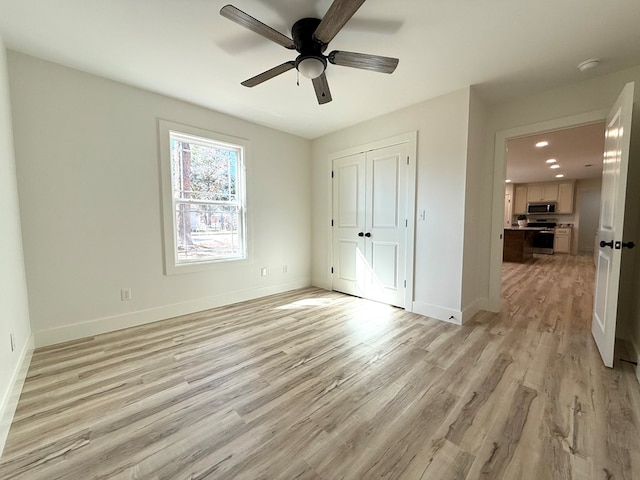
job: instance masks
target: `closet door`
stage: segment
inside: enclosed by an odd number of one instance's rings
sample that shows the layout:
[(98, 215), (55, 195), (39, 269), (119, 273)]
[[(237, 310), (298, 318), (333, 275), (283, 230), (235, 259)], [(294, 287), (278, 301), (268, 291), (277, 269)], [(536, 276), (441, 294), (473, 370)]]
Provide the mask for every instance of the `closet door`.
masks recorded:
[(366, 278), (366, 297), (396, 306), (404, 307), (405, 299), (405, 258), (407, 223), (406, 212), (406, 171), (407, 167), (406, 143), (367, 152), (366, 159), (366, 174), (365, 257), (368, 268)]
[(333, 164), (333, 289), (342, 292), (402, 307), (405, 303), (406, 277), (407, 203), (407, 144), (399, 144), (337, 159)]
[(332, 246), (333, 254), (333, 289), (344, 293), (365, 297), (365, 263), (364, 259), (365, 251), (365, 153), (360, 153), (338, 159), (333, 162), (333, 220)]

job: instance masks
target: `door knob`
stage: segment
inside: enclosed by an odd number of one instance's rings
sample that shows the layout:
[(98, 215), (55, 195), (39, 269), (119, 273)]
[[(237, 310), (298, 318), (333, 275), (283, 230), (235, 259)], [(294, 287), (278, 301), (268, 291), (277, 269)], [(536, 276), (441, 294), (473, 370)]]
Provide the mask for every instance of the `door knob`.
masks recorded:
[(600, 247), (603, 248), (607, 246), (611, 248), (613, 248), (613, 240), (609, 242), (601, 241), (600, 242)]
[(359, 232), (358, 235), (359, 237), (363, 237), (364, 235), (364, 233), (363, 232)]
[(368, 233), (365, 233), (365, 237), (371, 237), (371, 233), (370, 232), (366, 232)]
[(619, 250), (626, 247), (627, 248), (631, 249), (635, 247), (635, 245), (633, 241), (629, 242), (615, 241), (614, 248), (618, 250)]

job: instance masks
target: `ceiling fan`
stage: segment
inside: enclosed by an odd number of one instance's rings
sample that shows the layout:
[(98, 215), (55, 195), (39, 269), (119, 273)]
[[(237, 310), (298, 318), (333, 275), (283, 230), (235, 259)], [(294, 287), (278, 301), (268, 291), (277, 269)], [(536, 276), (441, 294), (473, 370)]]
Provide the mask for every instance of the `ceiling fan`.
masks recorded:
[(325, 72), (328, 62), (335, 65), (351, 67), (389, 74), (393, 73), (400, 59), (367, 54), (335, 50), (327, 55), (323, 55), (329, 43), (337, 34), (366, 0), (334, 0), (323, 18), (302, 18), (292, 25), (292, 39), (263, 23), (232, 5), (226, 5), (220, 11), (221, 15), (250, 30), (290, 50), (296, 50), (299, 54), (294, 61), (288, 61), (244, 81), (240, 83), (247, 87), (253, 87), (294, 68), (302, 75), (312, 80), (318, 103), (325, 104), (332, 100)]

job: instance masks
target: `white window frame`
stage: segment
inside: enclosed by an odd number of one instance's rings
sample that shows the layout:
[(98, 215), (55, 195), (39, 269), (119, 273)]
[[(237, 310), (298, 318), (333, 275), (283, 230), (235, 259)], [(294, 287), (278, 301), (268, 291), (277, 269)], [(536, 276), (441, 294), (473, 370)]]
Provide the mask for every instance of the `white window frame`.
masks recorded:
[[(247, 262), (249, 257), (248, 246), (247, 210), (246, 206), (247, 190), (246, 174), (248, 150), (250, 145), (248, 140), (166, 120), (158, 119), (159, 132), (160, 160), (164, 249), (164, 273), (168, 275), (194, 272), (218, 268), (231, 262)], [(177, 256), (177, 231), (175, 211), (175, 201), (172, 189), (171, 156), (170, 138), (172, 133), (183, 135), (203, 138), (221, 145), (226, 145), (241, 152), (237, 178), (238, 192), (240, 199), (240, 230), (243, 255), (236, 257), (195, 260), (179, 262)]]

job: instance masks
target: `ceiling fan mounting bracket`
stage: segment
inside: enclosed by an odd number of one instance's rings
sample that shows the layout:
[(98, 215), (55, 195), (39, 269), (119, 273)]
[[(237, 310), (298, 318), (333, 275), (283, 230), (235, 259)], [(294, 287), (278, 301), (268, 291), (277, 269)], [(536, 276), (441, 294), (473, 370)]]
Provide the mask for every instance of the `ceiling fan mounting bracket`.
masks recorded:
[(315, 18), (303, 18), (294, 23), (292, 27), (292, 37), (296, 47), (296, 49), (301, 55), (310, 56), (321, 57), (323, 52), (327, 49), (327, 44), (322, 43), (314, 37), (314, 33), (322, 20)]

